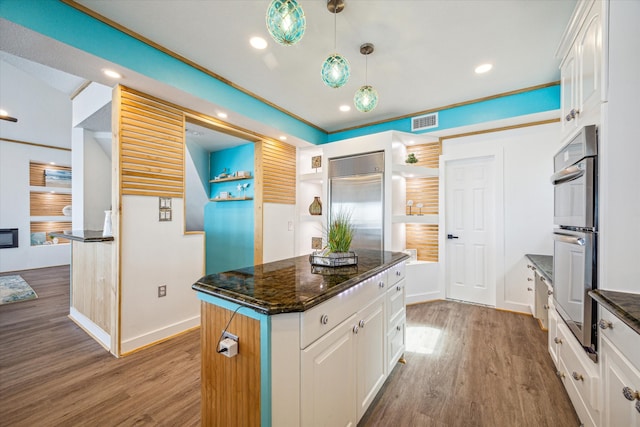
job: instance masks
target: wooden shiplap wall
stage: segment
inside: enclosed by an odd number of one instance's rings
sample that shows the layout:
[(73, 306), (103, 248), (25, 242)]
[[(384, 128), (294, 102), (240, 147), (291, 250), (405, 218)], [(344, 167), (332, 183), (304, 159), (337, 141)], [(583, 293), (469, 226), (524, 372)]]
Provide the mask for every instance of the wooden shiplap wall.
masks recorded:
[[(53, 232), (66, 231), (71, 231), (72, 227), (72, 223), (63, 221), (35, 221), (30, 223), (30, 232), (33, 233), (39, 232), (43, 232), (47, 233), (47, 240), (50, 240), (49, 233)], [(62, 238), (58, 238), (60, 243), (67, 243), (70, 241)]]
[(263, 183), (262, 185), (263, 203), (295, 204), (296, 194), (296, 148), (288, 144), (277, 141), (263, 141), (258, 144), (262, 145), (262, 171)]
[[(406, 224), (406, 247), (417, 249), (418, 260), (426, 261), (438, 261), (438, 225), (426, 224)], [(439, 177), (432, 178), (407, 178), (406, 183), (406, 200), (413, 200), (415, 205), (419, 203), (423, 203), (422, 214), (439, 214)], [(415, 154), (418, 160), (416, 165), (434, 168), (439, 168), (439, 158), (442, 149), (441, 142), (407, 146), (407, 152)], [(418, 213), (415, 207), (413, 213)]]
[(30, 186), (46, 186), (45, 177), (45, 169), (56, 170), (60, 170), (71, 171), (71, 167), (54, 165), (49, 164), (45, 163), (34, 162), (30, 162)]
[(135, 195), (173, 197), (182, 198), (184, 191), (184, 112), (159, 100), (125, 87), (121, 86), (119, 92), (119, 128), (117, 134), (119, 139), (120, 185), (122, 195)]
[(63, 215), (62, 211), (65, 206), (72, 204), (72, 198), (71, 194), (65, 193), (34, 192), (30, 192), (30, 216), (61, 216)]

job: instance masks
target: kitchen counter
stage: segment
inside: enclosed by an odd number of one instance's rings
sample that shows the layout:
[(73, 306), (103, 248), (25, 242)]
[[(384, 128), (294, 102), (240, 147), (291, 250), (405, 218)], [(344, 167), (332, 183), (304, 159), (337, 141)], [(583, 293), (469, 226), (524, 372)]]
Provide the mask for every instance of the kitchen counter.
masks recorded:
[(50, 233), (51, 236), (56, 237), (65, 238), (65, 239), (83, 242), (99, 242), (112, 241), (114, 240), (113, 236), (103, 236), (103, 232), (100, 230), (74, 230), (70, 231), (66, 231), (54, 232)]
[(548, 280), (551, 285), (553, 282), (553, 256), (547, 255), (526, 254), (526, 256), (541, 274)]
[(640, 294), (597, 289), (589, 292), (590, 296), (603, 307), (608, 310), (639, 334), (640, 334)]
[(321, 274), (313, 273), (308, 256), (301, 256), (250, 267), (204, 276), (191, 286), (194, 290), (245, 306), (249, 307), (260, 313), (270, 315), (281, 313), (303, 312), (327, 300), (400, 262), (409, 258), (408, 254), (397, 252), (366, 250), (357, 250), (358, 262), (357, 268), (342, 267), (344, 274)]

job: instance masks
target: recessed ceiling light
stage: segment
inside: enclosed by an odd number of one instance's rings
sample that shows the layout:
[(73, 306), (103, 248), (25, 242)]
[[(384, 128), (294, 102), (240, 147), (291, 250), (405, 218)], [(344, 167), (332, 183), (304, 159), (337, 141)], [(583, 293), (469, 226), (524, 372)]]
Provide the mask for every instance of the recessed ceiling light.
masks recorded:
[(8, 112), (5, 110), (4, 109), (0, 109), (0, 116), (8, 116)]
[(265, 49), (268, 45), (266, 40), (261, 37), (251, 37), (250, 42), (251, 46), (257, 49), (261, 50)]
[(226, 113), (222, 112), (218, 112), (217, 115), (219, 118), (223, 118), (223, 119), (228, 117)]
[(475, 69), (475, 73), (480, 74), (485, 73), (491, 70), (493, 66), (492, 65), (492, 64), (487, 63), (479, 65)]
[(54, 162), (50, 162), (50, 165), (54, 165), (57, 163)]
[(282, 141), (286, 141), (287, 139), (287, 137), (283, 135), (278, 138)]
[(123, 76), (121, 74), (113, 70), (108, 69), (104, 69), (103, 72), (105, 75), (111, 78), (119, 79)]
[(350, 105), (341, 105), (339, 108), (339, 110), (343, 112), (347, 112), (350, 111), (351, 108)]

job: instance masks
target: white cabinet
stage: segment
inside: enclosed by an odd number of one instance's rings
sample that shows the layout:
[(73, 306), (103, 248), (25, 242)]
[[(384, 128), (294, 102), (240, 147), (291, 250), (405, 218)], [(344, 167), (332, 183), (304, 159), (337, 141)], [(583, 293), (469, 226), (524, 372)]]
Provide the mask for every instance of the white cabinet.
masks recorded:
[(563, 139), (580, 127), (591, 124), (599, 124), (600, 110), (600, 104), (602, 100), (603, 62), (602, 35), (602, 4), (600, 0), (586, 0), (578, 3), (574, 16), (565, 32), (557, 54), (562, 60), (560, 67), (561, 73), (561, 108), (562, 130)]
[(356, 335), (356, 353), (357, 391), (357, 420), (362, 417), (382, 386), (386, 378), (385, 363), (385, 313), (384, 308), (385, 304), (384, 297), (380, 297), (361, 312), (357, 314), (354, 329)]
[(549, 310), (548, 323), (548, 349), (552, 360), (557, 370), (558, 366), (558, 350), (559, 340), (557, 332), (558, 319), (558, 315), (554, 307), (552, 305)]
[(634, 331), (620, 320), (605, 309), (601, 307), (599, 324), (600, 338), (600, 345), (603, 407), (602, 422), (602, 427), (615, 427), (619, 426), (632, 427), (640, 427), (640, 335)]
[(356, 398), (355, 337), (353, 330), (357, 315), (353, 315), (307, 348), (302, 351), (301, 364), (301, 407), (301, 425), (308, 426), (356, 426), (356, 408), (354, 404)]

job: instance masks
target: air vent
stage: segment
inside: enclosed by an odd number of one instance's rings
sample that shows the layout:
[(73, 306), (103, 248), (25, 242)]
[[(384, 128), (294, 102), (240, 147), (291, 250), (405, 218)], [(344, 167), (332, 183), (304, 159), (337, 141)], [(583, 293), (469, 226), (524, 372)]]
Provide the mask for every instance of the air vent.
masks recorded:
[(416, 131), (428, 129), (438, 127), (438, 112), (425, 115), (412, 118), (412, 123), (411, 130)]

